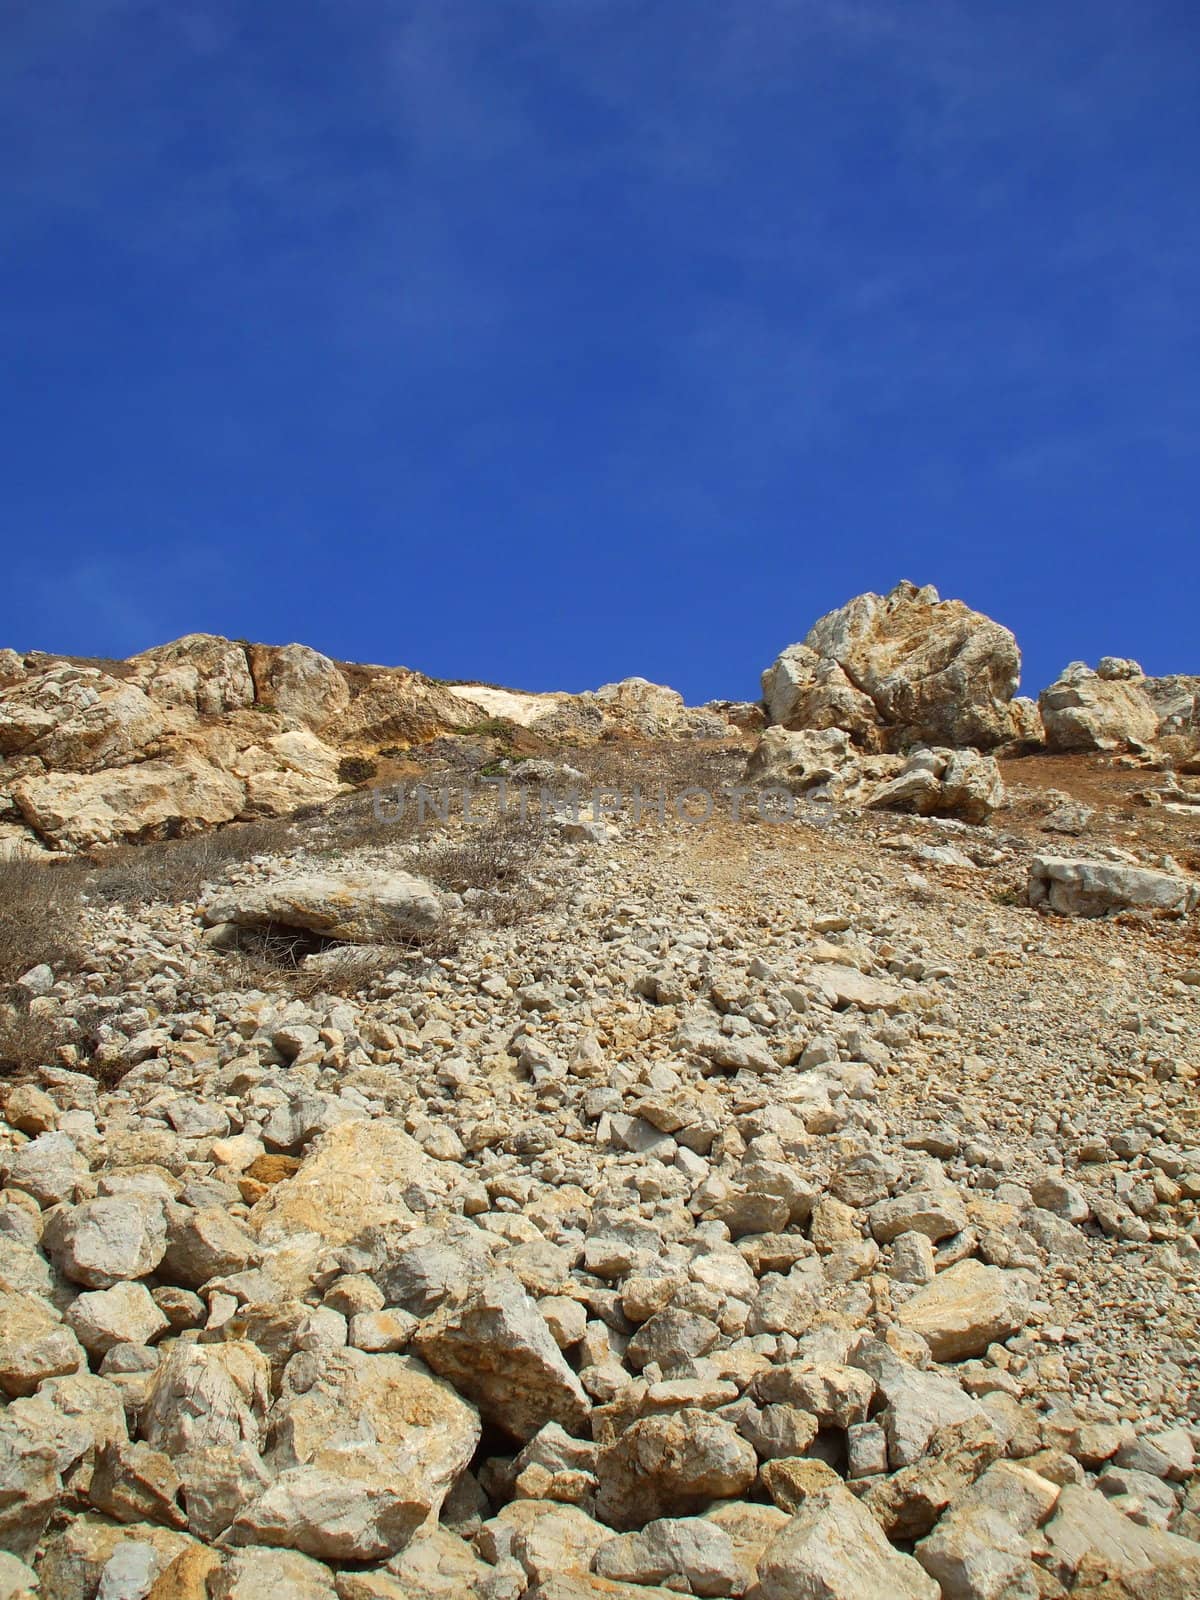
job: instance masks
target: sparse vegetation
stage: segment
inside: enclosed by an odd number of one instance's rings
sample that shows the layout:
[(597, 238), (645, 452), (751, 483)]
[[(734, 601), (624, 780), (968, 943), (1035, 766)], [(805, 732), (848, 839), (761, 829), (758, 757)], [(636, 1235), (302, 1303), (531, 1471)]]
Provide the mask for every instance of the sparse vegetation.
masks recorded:
[(79, 960), (81, 935), (80, 920), (83, 871), (76, 861), (58, 862), (19, 857), (0, 861), (0, 990), (12, 985), (17, 979), (32, 968), (44, 963), (56, 969), (73, 965)]
[(365, 757), (352, 755), (341, 758), (338, 768), (338, 782), (357, 786), (365, 785), (378, 775), (378, 767), (375, 762)]
[(472, 890), (490, 893), (511, 893), (526, 878), (531, 865), (545, 847), (546, 831), (539, 819), (512, 814), (482, 823), (458, 839), (428, 846), (422, 853), (420, 867), (422, 874), (441, 887), (461, 893)]
[(51, 1018), (20, 1005), (0, 1006), (0, 1079), (27, 1074), (56, 1061), (59, 1036), (58, 1027)]
[(461, 735), (471, 737), (494, 737), (507, 742), (511, 741), (516, 731), (516, 725), (510, 719), (499, 717), (483, 719), (476, 723), (458, 727), (455, 732)]
[(348, 996), (368, 988), (412, 955), (405, 947), (387, 946), (366, 947), (342, 946), (330, 951), (319, 963), (308, 963), (300, 967), (288, 978), (287, 987), (297, 998), (310, 999), (322, 994)]
[(95, 859), (87, 876), (88, 897), (100, 903), (134, 905), (164, 901), (187, 902), (199, 899), (204, 889), (233, 867), (258, 855), (283, 853), (295, 847), (296, 839), (292, 820), (281, 818), (238, 824), (183, 839), (119, 847)]

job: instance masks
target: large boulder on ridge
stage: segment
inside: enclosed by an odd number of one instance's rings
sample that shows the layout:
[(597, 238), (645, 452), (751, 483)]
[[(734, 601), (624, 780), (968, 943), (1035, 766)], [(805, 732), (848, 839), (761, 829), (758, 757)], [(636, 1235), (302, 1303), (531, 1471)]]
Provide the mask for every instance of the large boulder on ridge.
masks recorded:
[(197, 715), (212, 716), (248, 708), (254, 703), (255, 689), (244, 646), (218, 635), (192, 634), (151, 649), (129, 659), (134, 680), (152, 701), (160, 705), (183, 708)]
[(956, 747), (990, 748), (1027, 733), (1029, 718), (1013, 699), (1020, 677), (1020, 651), (1010, 631), (958, 600), (941, 600), (935, 588), (904, 581), (885, 596), (867, 592), (818, 620), (801, 644), (789, 646), (763, 676), (763, 694), (769, 721), (789, 729), (843, 727), (865, 748), (898, 750), (920, 742)]
[(334, 661), (308, 646), (294, 643), (279, 647), (255, 646), (249, 651), (259, 703), (273, 709), (291, 724), (316, 728), (343, 714), (351, 702), (348, 681)]
[(1182, 741), (1182, 751), (1194, 750), (1200, 733), (1200, 677), (1184, 675), (1147, 677), (1135, 660), (1105, 656), (1094, 670), (1081, 662), (1071, 662), (1038, 699), (1048, 747), (1055, 751), (1107, 751), (1144, 748), (1169, 740)]
[(1137, 662), (1106, 658), (1096, 672), (1081, 662), (1073, 662), (1038, 697), (1048, 747), (1055, 751), (1106, 751), (1152, 745), (1158, 732), (1159, 716), (1145, 686), (1146, 681)]

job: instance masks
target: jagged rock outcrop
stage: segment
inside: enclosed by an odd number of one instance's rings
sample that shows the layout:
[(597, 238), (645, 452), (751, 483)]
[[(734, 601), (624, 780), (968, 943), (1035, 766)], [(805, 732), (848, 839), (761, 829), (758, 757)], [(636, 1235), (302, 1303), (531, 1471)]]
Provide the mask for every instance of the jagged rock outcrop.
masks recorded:
[(6, 855), (28, 853), (44, 846), (67, 851), (195, 832), (237, 819), (280, 815), (330, 799), (340, 789), (340, 751), (387, 741), (403, 744), (452, 729), (462, 721), (462, 704), (445, 689), (403, 669), (347, 669), (304, 645), (252, 646), (213, 635), (195, 633), (122, 661), (97, 665), (6, 652), (0, 688), (0, 847)]
[(131, 677), (152, 700), (164, 706), (184, 707), (198, 715), (213, 716), (250, 707), (255, 702), (255, 687), (244, 645), (220, 636), (193, 633), (130, 658)]
[(913, 752), (897, 775), (877, 788), (865, 804), (874, 809), (908, 811), (925, 816), (954, 816), (973, 823), (984, 823), (1005, 801), (1005, 790), (996, 759), (971, 750), (935, 749)]
[(859, 782), (867, 762), (875, 775), (883, 777), (894, 764), (887, 758), (868, 758), (865, 764), (852, 744), (850, 733), (839, 727), (812, 728), (790, 731), (780, 726), (766, 728), (748, 761), (745, 774), (747, 782), (764, 786), (780, 786), (795, 794), (808, 794), (815, 798), (843, 798), (847, 788)]
[(84, 849), (121, 840), (161, 837), (180, 832), (193, 832), (231, 821), (245, 812), (246, 788), (237, 778), (206, 761), (193, 758), (176, 762), (161, 760), (136, 762), (95, 773), (51, 772), (25, 777), (13, 785), (12, 796), (23, 820), (43, 839), (58, 849)]
[(290, 723), (318, 730), (346, 711), (351, 701), (350, 686), (341, 669), (329, 658), (308, 646), (293, 643), (277, 648), (254, 646), (250, 648), (250, 662), (257, 702), (276, 711)]
[(1094, 671), (1083, 662), (1072, 662), (1038, 698), (1048, 749), (1061, 752), (1147, 749), (1164, 740), (1180, 741), (1183, 751), (1195, 750), (1200, 734), (1200, 677), (1174, 676), (1160, 678), (1146, 677), (1137, 661), (1106, 656)]
[(35, 758), (47, 767), (74, 773), (121, 766), (139, 758), (171, 725), (166, 715), (136, 683), (111, 677), (96, 668), (60, 664), (0, 691), (0, 758)]
[(996, 760), (972, 750), (920, 749), (908, 756), (866, 755), (854, 747), (849, 732), (839, 728), (788, 730), (775, 726), (767, 729), (747, 762), (746, 782), (762, 788), (782, 788), (807, 798), (875, 809), (957, 817), (972, 823), (984, 823), (1005, 801), (1004, 786)]
[(865, 748), (897, 750), (918, 742), (989, 748), (1029, 735), (1029, 712), (1012, 704), (1020, 676), (1020, 652), (1011, 632), (957, 600), (941, 600), (935, 588), (902, 582), (885, 596), (868, 592), (818, 620), (801, 644), (786, 649), (763, 676), (763, 695), (770, 723), (792, 729), (841, 727)]

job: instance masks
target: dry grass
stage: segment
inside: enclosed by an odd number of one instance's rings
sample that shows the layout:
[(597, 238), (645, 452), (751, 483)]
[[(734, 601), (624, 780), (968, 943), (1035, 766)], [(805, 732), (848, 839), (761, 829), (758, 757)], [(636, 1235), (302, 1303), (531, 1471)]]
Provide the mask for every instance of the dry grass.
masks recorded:
[(649, 807), (660, 786), (671, 804), (673, 798), (695, 788), (709, 792), (720, 807), (723, 786), (740, 783), (751, 742), (685, 740), (635, 741), (622, 739), (571, 752), (571, 764), (584, 773), (586, 791), (594, 788), (614, 790), (629, 799), (638, 789)]
[(84, 871), (78, 862), (49, 862), (34, 858), (0, 859), (0, 990), (7, 988), (31, 968), (46, 963), (57, 971), (73, 966), (79, 960), (82, 935), (80, 917)]
[(288, 978), (287, 987), (299, 999), (313, 999), (321, 995), (348, 997), (370, 988), (410, 958), (411, 952), (404, 947), (390, 946), (366, 947), (344, 946), (331, 951), (317, 963), (310, 962), (301, 966)]
[(184, 839), (118, 847), (95, 859), (87, 880), (89, 898), (100, 904), (144, 905), (157, 902), (186, 903), (199, 899), (205, 887), (219, 880), (228, 869), (258, 855), (287, 853), (297, 845), (296, 831), (291, 819), (283, 818), (233, 825)]
[(31, 1074), (41, 1067), (58, 1063), (57, 1051), (60, 1040), (58, 1027), (51, 1019), (18, 1006), (1, 1006), (0, 1011), (0, 1078)]
[(299, 812), (293, 819), (299, 833), (302, 829), (304, 846), (311, 854), (323, 857), (336, 856), (350, 850), (388, 846), (413, 838), (420, 830), (421, 822), (410, 786), (402, 787), (403, 804), (391, 787), (371, 789), (338, 799), (324, 806)]
[(494, 894), (519, 889), (528, 876), (532, 865), (544, 851), (547, 840), (546, 829), (538, 818), (511, 814), (481, 823), (458, 839), (427, 845), (420, 852), (419, 871), (442, 888), (460, 893), (475, 890)]

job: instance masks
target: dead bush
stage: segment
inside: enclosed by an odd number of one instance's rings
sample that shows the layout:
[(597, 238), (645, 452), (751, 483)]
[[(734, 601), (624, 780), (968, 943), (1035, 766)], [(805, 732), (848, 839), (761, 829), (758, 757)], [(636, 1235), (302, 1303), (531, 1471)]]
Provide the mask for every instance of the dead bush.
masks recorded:
[(378, 769), (376, 762), (364, 757), (351, 755), (341, 758), (338, 768), (338, 779), (340, 783), (358, 786), (367, 784), (377, 775)]
[(2, 1006), (0, 1010), (0, 1078), (29, 1074), (44, 1066), (56, 1064), (59, 1040), (59, 1027), (49, 1018), (20, 1006)]
[(600, 744), (571, 753), (571, 763), (584, 773), (585, 782), (580, 786), (586, 796), (594, 788), (615, 791), (628, 801), (637, 789), (648, 804), (662, 788), (669, 810), (675, 798), (690, 789), (701, 789), (712, 795), (716, 804), (722, 804), (722, 794), (731, 786), (740, 784), (745, 767), (747, 751), (743, 744), (729, 741), (715, 742), (685, 739), (638, 742), (623, 740)]
[(317, 961), (307, 960), (289, 977), (288, 988), (297, 998), (311, 1000), (322, 994), (346, 997), (368, 988), (408, 959), (410, 952), (405, 948), (390, 946), (363, 947), (346, 945), (330, 950)]
[(547, 831), (540, 818), (512, 813), (479, 824), (460, 838), (427, 845), (420, 851), (419, 872), (440, 887), (460, 893), (472, 890), (494, 893), (501, 891), (509, 894), (520, 888), (534, 862), (545, 851)]
[(378, 788), (342, 797), (324, 806), (298, 814), (296, 820), (305, 824), (305, 847), (317, 856), (333, 856), (359, 848), (382, 847), (415, 837), (426, 820), (415, 803), (415, 792)]
[(295, 847), (295, 830), (289, 818), (241, 823), (182, 839), (118, 847), (95, 860), (88, 881), (89, 897), (101, 904), (139, 905), (158, 902), (185, 903), (199, 899), (205, 887), (220, 879), (228, 869), (261, 854), (284, 854)]
[(0, 989), (6, 988), (29, 969), (44, 963), (59, 971), (73, 966), (81, 957), (81, 908), (82, 870), (76, 861), (46, 861), (35, 857), (0, 860)]

